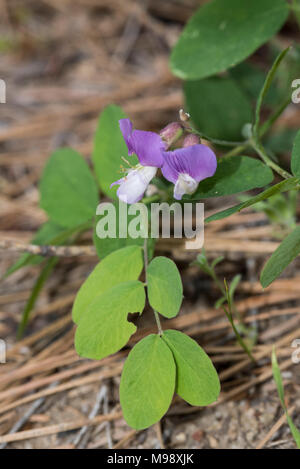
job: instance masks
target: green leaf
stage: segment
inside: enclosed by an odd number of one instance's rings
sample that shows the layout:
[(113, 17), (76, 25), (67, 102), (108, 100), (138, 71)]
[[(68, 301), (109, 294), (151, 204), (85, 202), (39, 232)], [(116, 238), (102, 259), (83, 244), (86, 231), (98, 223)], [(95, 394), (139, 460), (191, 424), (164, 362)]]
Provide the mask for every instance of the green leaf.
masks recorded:
[(85, 311), (85, 315), (81, 315), (75, 336), (75, 347), (78, 354), (82, 357), (99, 360), (107, 356), (115, 353), (125, 346), (132, 334), (136, 332), (136, 326), (131, 322), (126, 321), (129, 313), (141, 313), (145, 305), (145, 292), (143, 284), (137, 280), (118, 284), (96, 297)]
[(300, 1), (298, 0), (292, 0), (292, 4), (294, 11), (294, 13), (298, 23), (299, 28), (300, 26)]
[[(212, 275), (214, 271), (214, 267), (212, 264), (210, 267), (208, 260), (206, 256), (205, 250), (206, 249), (202, 248), (201, 253), (197, 255), (196, 261), (193, 262), (192, 265), (197, 265), (204, 272), (208, 274), (208, 275)], [(218, 261), (218, 259), (216, 263), (215, 265), (217, 265)], [(220, 263), (222, 259), (220, 258)]]
[(265, 148), (270, 151), (276, 154), (281, 154), (285, 153), (290, 152), (291, 147), (292, 147), (297, 134), (297, 130), (295, 129), (285, 128), (281, 130), (277, 130), (276, 128), (276, 132), (268, 136), (264, 144)]
[(121, 377), (120, 390), (120, 400), (125, 420), (132, 427), (136, 429), (143, 429), (148, 427), (159, 421), (167, 411), (171, 403), (175, 386), (175, 365), (172, 353), (161, 337), (157, 335), (151, 334), (137, 343), (130, 353), (125, 363)]
[[(64, 228), (61, 227), (50, 221), (47, 221), (40, 227), (35, 236), (32, 240), (30, 244), (39, 245), (46, 245), (50, 244), (55, 237), (64, 232)], [(7, 271), (5, 274), (5, 278), (21, 268), (30, 265), (35, 265), (39, 264), (45, 260), (45, 258), (41, 256), (28, 253), (24, 253)]]
[(253, 127), (253, 134), (257, 139), (258, 135), (258, 132), (260, 120), (260, 116), (262, 104), (265, 97), (268, 92), (271, 85), (273, 81), (274, 76), (281, 62), (290, 48), (287, 48), (281, 52), (276, 58), (271, 68), (268, 73), (264, 83), (257, 100), (255, 115), (255, 121)]
[[(252, 100), (256, 100), (264, 83), (265, 79), (265, 74), (263, 70), (256, 65), (251, 62), (244, 62), (239, 64), (235, 67), (230, 70), (230, 75), (232, 78), (243, 91), (248, 98)], [(279, 93), (277, 86), (273, 83), (266, 96), (265, 100), (265, 104), (272, 107), (277, 104), (280, 98)]]
[[(291, 84), (294, 78), (299, 76), (300, 65), (299, 62), (299, 52), (296, 45), (291, 51), (285, 59), (285, 66), (278, 69), (270, 86), (264, 97), (264, 106), (271, 108), (277, 107), (280, 102), (285, 101), (289, 96), (289, 100), (291, 103)], [(255, 64), (249, 61), (250, 62), (243, 62), (230, 70), (230, 75), (242, 89), (251, 99), (256, 101), (265, 82), (266, 74), (263, 68), (260, 64)], [(270, 60), (273, 61), (278, 53), (278, 45), (270, 44), (270, 51), (269, 49)]]
[(220, 256), (218, 257), (212, 261), (211, 266), (213, 269), (221, 262), (225, 259), (224, 256)]
[(300, 252), (300, 226), (297, 226), (295, 230), (290, 233), (282, 242), (265, 264), (261, 273), (260, 279), (263, 289), (270, 285), (297, 256)]
[[(187, 81), (184, 86), (185, 97), (187, 110), (190, 114), (192, 119), (198, 130), (216, 139), (235, 140), (241, 139), (242, 135), (241, 131), (244, 125), (252, 121), (252, 112), (250, 102), (234, 81), (229, 78), (212, 77), (207, 79), (195, 81)], [(230, 101), (230, 106), (227, 105)]]
[(294, 141), (293, 150), (292, 148), (291, 168), (292, 172), (295, 176), (300, 177), (300, 132), (299, 130)]
[[(120, 130), (118, 121), (123, 118), (127, 117), (121, 108), (115, 105), (111, 105), (106, 107), (100, 115), (97, 128), (94, 139), (94, 147), (92, 157), (92, 159), (99, 184), (103, 192), (111, 198), (116, 198), (116, 187), (110, 188), (111, 184), (122, 177), (120, 173), (120, 165), (123, 163), (121, 157), (123, 156), (127, 158), (128, 150)], [(138, 163), (138, 161), (135, 155), (130, 156), (130, 162), (134, 165)]]
[(253, 0), (249, 1), (233, 0), (214, 0), (200, 7), (198, 11), (194, 14), (184, 29), (171, 55), (171, 68), (174, 74), (183, 79), (198, 79), (210, 76), (234, 66), (242, 61), (273, 36), (282, 26), (288, 15), (288, 6), (286, 0)]
[(239, 284), (241, 279), (241, 275), (239, 274), (237, 274), (233, 279), (230, 284), (229, 291), (229, 293), (228, 291), (231, 301), (231, 303), (233, 303), (233, 299), (235, 291)]
[(217, 170), (214, 176), (206, 179), (200, 183), (196, 192), (191, 197), (192, 200), (196, 200), (204, 198), (224, 196), (246, 191), (268, 185), (273, 179), (273, 173), (266, 165), (259, 160), (245, 156), (233, 156), (219, 159)]
[(147, 280), (148, 296), (149, 302), (153, 309), (157, 311), (165, 317), (170, 318), (176, 316), (180, 309), (183, 296), (183, 289), (180, 275), (175, 263), (171, 260), (165, 257), (160, 256), (154, 258), (149, 265), (147, 269)]
[(176, 330), (168, 330), (163, 333), (163, 338), (173, 353), (176, 365), (176, 385), (175, 392), (186, 401), (190, 404), (196, 406), (206, 406), (217, 400), (220, 392), (220, 383), (218, 375), (210, 359), (203, 349), (192, 339), (188, 336)]
[(298, 449), (300, 449), (300, 432), (297, 428), (293, 422), (291, 418), (286, 411), (286, 415), (287, 421), (288, 423), (292, 434)]
[(226, 301), (226, 297), (224, 296), (221, 297), (215, 302), (214, 307), (217, 309), (221, 307), (224, 303)]
[(279, 193), (289, 191), (295, 188), (300, 181), (296, 178), (290, 178), (279, 183), (274, 185), (257, 195), (248, 199), (246, 202), (240, 203), (234, 206), (219, 212), (211, 216), (206, 218), (205, 221), (207, 223), (225, 218), (243, 209), (251, 206), (262, 201), (271, 197)]
[[(102, 259), (115, 250), (120, 249), (126, 246), (144, 246), (144, 237), (133, 238), (128, 235), (128, 227), (133, 220), (140, 218), (139, 213), (132, 215), (128, 213), (132, 208), (134, 206), (119, 202), (114, 202), (108, 205), (107, 208), (102, 215), (96, 215), (94, 229), (93, 239), (97, 252), (99, 258)], [(150, 259), (152, 257), (156, 240), (153, 238), (148, 238), (148, 255)], [(120, 214), (124, 221), (124, 225), (121, 230), (126, 229), (126, 233), (121, 235), (125, 237), (120, 237), (120, 224), (119, 222)], [(97, 234), (97, 228), (99, 228), (101, 222), (101, 234), (104, 230), (109, 236), (105, 238), (100, 238)], [(108, 224), (108, 219), (115, 221), (115, 227), (112, 227), (110, 234)], [(111, 233), (115, 235), (115, 237), (111, 237)], [(125, 223), (126, 215), (127, 217), (127, 223)], [(136, 228), (140, 230), (141, 226)]]
[(143, 267), (142, 251), (140, 247), (133, 246), (131, 247), (126, 247), (114, 252), (106, 257), (103, 261), (99, 262), (92, 272), (83, 284), (77, 294), (73, 307), (72, 314), (73, 320), (76, 324), (85, 313), (85, 311), (96, 298), (120, 283), (138, 279)]
[(69, 148), (65, 148), (56, 151), (52, 154), (47, 163), (42, 176), (40, 187), (41, 196), (40, 205), (47, 213), (52, 221), (63, 227), (69, 228), (80, 224), (92, 219), (95, 214), (96, 208), (98, 201), (98, 192), (96, 184), (87, 164), (81, 155), (75, 151)]
[(232, 207), (230, 207), (226, 209), (216, 213), (206, 218), (205, 221), (207, 223), (218, 220), (228, 217), (233, 214), (239, 211), (243, 208), (243, 203), (240, 203)]

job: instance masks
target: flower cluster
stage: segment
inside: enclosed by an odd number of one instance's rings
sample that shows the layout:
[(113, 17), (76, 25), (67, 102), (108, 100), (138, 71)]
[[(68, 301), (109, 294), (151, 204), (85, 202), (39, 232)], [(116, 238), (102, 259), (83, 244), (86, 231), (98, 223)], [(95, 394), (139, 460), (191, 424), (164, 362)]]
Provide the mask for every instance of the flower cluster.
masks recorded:
[(120, 119), (119, 125), (128, 149), (128, 155), (136, 154), (140, 163), (133, 168), (129, 169), (124, 177), (115, 182), (110, 186), (119, 185), (117, 192), (119, 199), (129, 204), (135, 203), (141, 200), (150, 182), (156, 174), (159, 167), (164, 177), (174, 184), (174, 198), (180, 201), (184, 194), (193, 194), (197, 188), (200, 181), (206, 178), (213, 176), (216, 170), (217, 162), (215, 154), (208, 146), (198, 143), (198, 138), (194, 135), (188, 135), (185, 140), (182, 148), (177, 149), (173, 151), (168, 151), (168, 147), (172, 142), (174, 136), (178, 136), (180, 132), (180, 128), (179, 124), (170, 124), (159, 135), (150, 131), (133, 130), (132, 122), (128, 119)]

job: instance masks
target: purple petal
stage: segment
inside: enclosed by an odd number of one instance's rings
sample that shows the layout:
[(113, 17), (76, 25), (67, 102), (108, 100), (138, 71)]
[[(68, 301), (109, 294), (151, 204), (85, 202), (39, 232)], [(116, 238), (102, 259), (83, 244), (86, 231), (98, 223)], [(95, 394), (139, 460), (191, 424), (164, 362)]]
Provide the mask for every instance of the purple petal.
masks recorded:
[(128, 148), (128, 154), (131, 155), (134, 153), (134, 149), (132, 147), (131, 143), (131, 139), (133, 128), (133, 126), (130, 120), (131, 119), (125, 118), (120, 120), (119, 121), (119, 126), (122, 133), (124, 139)]
[(152, 132), (137, 130), (132, 130), (133, 128), (130, 119), (119, 119), (119, 125), (124, 139), (128, 148), (128, 154), (132, 155), (134, 152), (137, 156), (141, 165), (146, 166), (150, 166), (161, 167), (163, 163), (162, 151), (166, 149), (166, 145), (158, 134)]
[[(170, 164), (168, 164), (168, 157), (166, 157), (166, 154), (168, 153), (164, 153), (164, 161), (163, 165), (161, 169), (162, 173), (165, 178), (166, 179), (174, 184), (175, 184), (178, 178), (179, 174), (177, 170)], [(167, 152), (170, 153), (174, 153), (172, 152)]]
[(122, 178), (114, 182), (110, 185), (110, 189), (111, 188), (116, 185), (119, 185), (123, 182), (124, 178)]
[(192, 177), (195, 181), (199, 182), (205, 178), (213, 176), (217, 167), (217, 161), (214, 153), (207, 145), (199, 144), (168, 152), (163, 152), (164, 162), (162, 169), (162, 173), (166, 179), (174, 183), (177, 181), (179, 174), (187, 174)]
[(158, 134), (151, 132), (138, 130), (134, 130), (132, 134), (131, 141), (132, 148), (134, 149), (134, 152), (137, 156), (141, 165), (146, 166), (150, 166), (161, 167), (163, 163), (163, 158), (162, 153), (166, 147), (160, 136)]

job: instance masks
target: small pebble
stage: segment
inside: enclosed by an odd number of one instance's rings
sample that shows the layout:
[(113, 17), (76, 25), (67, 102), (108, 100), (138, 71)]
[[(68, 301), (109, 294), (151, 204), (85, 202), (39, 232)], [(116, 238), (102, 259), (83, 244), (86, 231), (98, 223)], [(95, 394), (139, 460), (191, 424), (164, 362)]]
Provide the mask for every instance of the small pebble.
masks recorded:
[(180, 433), (178, 433), (175, 437), (177, 443), (185, 443), (186, 441), (186, 435), (182, 432)]

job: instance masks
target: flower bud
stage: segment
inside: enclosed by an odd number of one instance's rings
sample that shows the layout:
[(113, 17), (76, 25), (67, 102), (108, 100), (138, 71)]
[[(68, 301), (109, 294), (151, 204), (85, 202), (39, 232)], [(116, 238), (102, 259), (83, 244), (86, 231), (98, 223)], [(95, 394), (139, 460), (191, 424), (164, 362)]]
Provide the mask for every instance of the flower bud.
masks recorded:
[(182, 109), (179, 110), (179, 115), (180, 119), (182, 122), (186, 122), (190, 120), (190, 114), (189, 114)]
[(182, 128), (180, 124), (176, 122), (171, 122), (173, 123), (168, 124), (165, 128), (161, 130), (160, 134), (161, 138), (165, 140), (167, 142), (168, 146), (170, 146), (178, 140), (182, 134)]
[(200, 140), (198, 136), (194, 134), (190, 134), (186, 136), (183, 142), (183, 147), (187, 147), (199, 144), (200, 142)]

